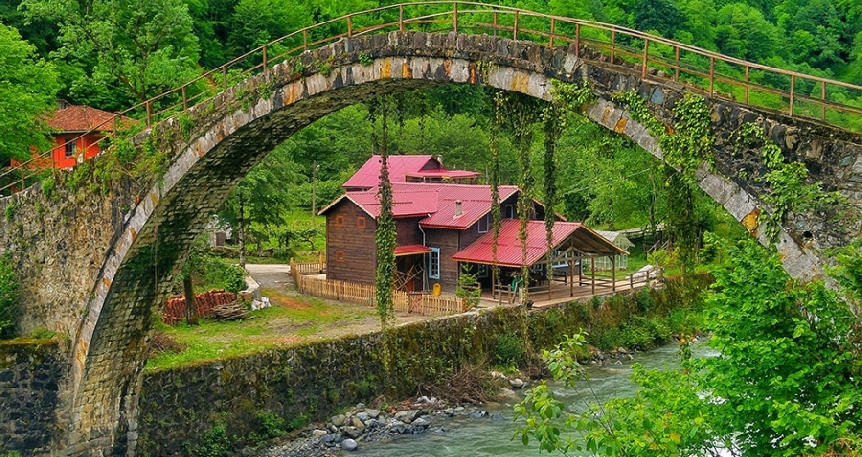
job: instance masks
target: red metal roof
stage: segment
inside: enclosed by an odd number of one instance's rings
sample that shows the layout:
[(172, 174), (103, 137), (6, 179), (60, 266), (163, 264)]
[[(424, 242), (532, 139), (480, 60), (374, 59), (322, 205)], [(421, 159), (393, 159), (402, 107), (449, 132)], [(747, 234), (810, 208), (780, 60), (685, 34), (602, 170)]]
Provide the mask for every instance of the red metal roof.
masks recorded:
[[(113, 131), (115, 114), (87, 106), (71, 105), (67, 105), (66, 108), (57, 110), (47, 123), (50, 128), (57, 130), (61, 133), (83, 133), (95, 129), (103, 131)], [(125, 123), (133, 121), (129, 118), (121, 115), (120, 122)]]
[[(491, 186), (447, 183), (392, 183), (393, 203), (393, 216), (397, 218), (427, 216), (418, 223), (423, 227), (465, 229), (472, 226), (491, 209)], [(369, 190), (348, 192), (331, 204), (319, 212), (323, 214), (340, 202), (345, 199), (352, 201), (372, 217), (377, 218), (381, 212), (377, 194), (379, 190), (375, 187)], [(504, 201), (519, 191), (516, 186), (499, 186), (500, 201)], [(455, 217), (456, 201), (461, 201), (461, 216)]]
[[(543, 221), (528, 221), (527, 228), (526, 258), (524, 256), (518, 235), (520, 226), (520, 220), (502, 220), (497, 243), (498, 244), (496, 263), (492, 253), (493, 231), (488, 232), (466, 248), (456, 253), (452, 258), (457, 261), (485, 264), (496, 264), (502, 266), (518, 267), (523, 264), (532, 265), (544, 257), (547, 252), (546, 229)], [(552, 247), (557, 250), (566, 241), (570, 239), (576, 251), (587, 253), (614, 254), (626, 252), (586, 227), (579, 223), (565, 222), (556, 222), (552, 230)]]
[(397, 246), (394, 250), (395, 257), (399, 256), (415, 254), (422, 254), (426, 253), (431, 252), (430, 248), (423, 245), (417, 244), (412, 245)]
[(429, 170), (427, 171), (409, 172), (404, 174), (406, 177), (415, 178), (449, 178), (456, 179), (473, 178), (478, 177), (481, 173), (464, 170)]
[[(390, 155), (387, 160), (390, 177), (390, 182), (405, 182), (405, 173), (414, 173), (422, 170), (427, 167), (431, 169), (446, 169), (431, 155)], [(368, 159), (356, 173), (341, 186), (348, 188), (370, 188), (378, 185), (380, 181), (380, 173), (382, 162), (381, 155), (374, 155)]]

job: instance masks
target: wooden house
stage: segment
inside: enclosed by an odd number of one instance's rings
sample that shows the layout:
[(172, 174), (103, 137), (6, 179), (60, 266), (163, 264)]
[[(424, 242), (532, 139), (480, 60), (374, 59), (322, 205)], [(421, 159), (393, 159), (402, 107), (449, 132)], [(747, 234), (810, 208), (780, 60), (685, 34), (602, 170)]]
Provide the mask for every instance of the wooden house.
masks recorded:
[[(393, 183), (393, 212), (396, 223), (397, 245), (395, 250), (397, 271), (396, 288), (407, 291), (430, 290), (436, 282), (445, 291), (454, 291), (460, 272), (460, 264), (452, 256), (469, 246), (493, 228), (491, 211), (492, 203), (490, 186), (446, 183)], [(327, 259), (327, 278), (366, 284), (374, 284), (377, 256), (375, 236), (380, 209), (376, 187), (365, 191), (347, 192), (319, 213), (326, 215)], [(520, 190), (515, 186), (499, 186), (499, 198), (502, 219), (515, 219)], [(533, 201), (534, 216), (539, 219), (544, 218), (544, 208), (540, 203)], [(479, 268), (479, 276), (487, 277), (488, 269)]]
[(56, 112), (47, 122), (48, 126), (55, 131), (54, 136), (54, 144), (56, 145), (52, 151), (53, 166), (57, 168), (72, 168), (80, 161), (94, 157), (107, 145), (103, 142), (99, 142), (105, 132), (112, 132), (119, 123), (129, 124), (132, 119), (87, 106), (73, 105), (61, 101)]

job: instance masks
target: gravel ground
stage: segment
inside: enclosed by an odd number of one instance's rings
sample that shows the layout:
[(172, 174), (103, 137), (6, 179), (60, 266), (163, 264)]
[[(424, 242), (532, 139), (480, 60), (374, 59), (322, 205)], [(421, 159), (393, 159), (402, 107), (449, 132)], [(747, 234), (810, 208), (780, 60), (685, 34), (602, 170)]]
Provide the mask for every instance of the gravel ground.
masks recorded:
[(293, 286), (294, 282), (290, 274), (290, 266), (285, 264), (247, 264), (246, 269), (251, 277), (260, 284), (261, 288), (280, 288)]

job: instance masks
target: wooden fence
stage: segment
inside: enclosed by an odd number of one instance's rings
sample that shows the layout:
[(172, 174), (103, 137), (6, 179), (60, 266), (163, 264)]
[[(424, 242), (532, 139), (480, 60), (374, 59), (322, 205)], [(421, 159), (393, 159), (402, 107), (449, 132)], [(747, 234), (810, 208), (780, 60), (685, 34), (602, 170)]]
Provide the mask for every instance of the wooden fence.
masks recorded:
[(292, 257), (290, 261), (291, 274), (296, 274), (296, 273), (304, 275), (313, 274), (322, 274), (326, 272), (326, 260), (323, 254), (319, 254), (318, 260), (309, 262), (296, 262)]
[[(296, 268), (297, 263), (291, 261), (291, 272), (298, 289), (304, 294), (335, 300), (372, 306), (374, 305), (375, 290), (374, 286), (343, 281), (320, 278), (302, 274), (300, 268)], [(453, 296), (443, 295), (436, 297), (430, 294), (420, 293), (409, 293), (396, 291), (393, 296), (394, 311), (431, 316), (442, 316), (460, 313), (465, 310), (461, 299)], [(311, 273), (317, 273), (316, 269)]]

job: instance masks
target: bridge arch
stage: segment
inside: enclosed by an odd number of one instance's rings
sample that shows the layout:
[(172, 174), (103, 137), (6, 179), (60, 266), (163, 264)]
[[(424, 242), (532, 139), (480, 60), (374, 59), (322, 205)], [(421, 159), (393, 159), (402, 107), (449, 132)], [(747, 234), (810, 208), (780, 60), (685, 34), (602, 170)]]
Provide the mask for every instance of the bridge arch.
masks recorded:
[[(643, 76), (640, 68), (607, 64), (600, 55), (585, 48), (551, 47), (484, 35), (432, 34), (417, 32), (392, 32), (388, 34), (345, 38), (334, 44), (304, 53), (298, 60), (282, 63), (189, 110), (192, 132), (185, 131), (190, 119), (169, 118), (135, 138), (139, 145), (149, 142), (173, 156), (165, 173), (138, 197), (138, 203), (125, 213), (91, 290), (85, 316), (74, 338), (70, 383), (70, 430), (62, 445), (73, 456), (99, 449), (105, 454), (134, 455), (136, 443), (136, 405), (155, 311), (168, 292), (171, 281), (209, 217), (244, 176), (277, 145), (317, 119), (352, 104), (385, 94), (447, 84), (484, 85), (547, 100), (551, 99), (551, 80), (590, 84), (596, 97), (583, 114), (614, 132), (627, 136), (658, 158), (663, 156), (655, 138), (609, 95), (615, 91), (634, 90), (647, 100), (657, 117), (672, 125), (671, 109), (685, 91), (701, 91), (654, 75)], [(744, 121), (759, 122), (792, 156), (804, 156), (816, 148), (822, 172), (846, 171), (848, 177), (862, 176), (862, 141), (856, 134), (836, 133), (825, 126), (773, 113), (757, 111), (735, 103), (710, 99), (713, 127), (717, 134), (716, 155), (722, 157), (714, 168), (703, 164), (698, 173), (698, 184), (740, 221), (759, 209), (758, 186), (737, 176), (740, 165), (757, 161), (752, 150), (742, 157), (731, 153), (730, 133)], [(801, 229), (815, 233), (815, 247), (827, 247), (829, 236), (841, 236), (800, 215), (792, 228), (781, 230), (778, 246), (788, 273), (805, 279), (819, 276), (823, 261), (809, 239), (802, 243)], [(859, 198), (860, 190), (833, 182), (834, 186)], [(761, 241), (769, 243), (760, 229)]]

